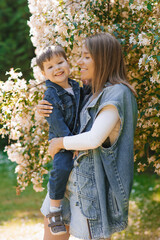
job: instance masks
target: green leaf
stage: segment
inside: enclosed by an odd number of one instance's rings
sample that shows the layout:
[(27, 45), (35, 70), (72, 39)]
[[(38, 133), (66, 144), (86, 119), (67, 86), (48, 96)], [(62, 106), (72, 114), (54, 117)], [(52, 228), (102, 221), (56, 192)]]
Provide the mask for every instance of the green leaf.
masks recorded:
[(158, 55), (156, 56), (158, 61), (160, 62), (160, 55)]
[(160, 38), (158, 35), (156, 35), (153, 37), (157, 40), (159, 40)]
[(104, 27), (102, 26), (100, 26), (101, 30), (104, 31), (105, 31)]
[(67, 33), (69, 34), (71, 30), (69, 29), (67, 29)]
[(70, 38), (70, 41), (73, 42), (74, 40), (74, 36), (73, 34)]
[(134, 0), (130, 0), (129, 3), (129, 7), (132, 3), (133, 5)]
[(133, 44), (132, 50), (136, 48), (137, 46), (137, 44), (135, 44), (134, 46)]
[(80, 36), (81, 35), (83, 31), (81, 30), (79, 30), (78, 35)]
[(136, 35), (138, 33), (139, 29), (137, 27), (135, 30)]
[(152, 6), (149, 2), (147, 5), (148, 10), (152, 11), (150, 10), (152, 10)]
[(77, 23), (75, 22), (73, 22), (74, 27), (77, 29)]
[(117, 32), (113, 32), (114, 35), (117, 39), (118, 37), (118, 33)]

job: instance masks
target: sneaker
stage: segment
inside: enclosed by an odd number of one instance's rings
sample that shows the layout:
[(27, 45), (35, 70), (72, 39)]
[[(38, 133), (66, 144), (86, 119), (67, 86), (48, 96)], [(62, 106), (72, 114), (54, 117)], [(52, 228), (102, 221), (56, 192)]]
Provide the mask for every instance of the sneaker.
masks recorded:
[[(46, 217), (48, 218), (49, 222), (48, 228), (49, 226), (50, 228), (50, 230), (53, 235), (58, 235), (65, 234), (67, 232), (65, 226), (63, 222), (62, 215), (62, 211), (60, 210), (55, 212), (50, 212)], [(56, 220), (54, 221), (53, 222), (53, 217)]]

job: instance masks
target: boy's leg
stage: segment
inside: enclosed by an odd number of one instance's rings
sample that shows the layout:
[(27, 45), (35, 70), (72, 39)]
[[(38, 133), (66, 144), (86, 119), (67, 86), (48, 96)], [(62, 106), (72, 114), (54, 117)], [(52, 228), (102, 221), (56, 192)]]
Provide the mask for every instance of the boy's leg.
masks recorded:
[(50, 207), (50, 213), (46, 216), (49, 220), (49, 226), (52, 233), (52, 234), (56, 235), (61, 234), (65, 234), (66, 232), (62, 217), (61, 206), (61, 199), (63, 199), (66, 188), (66, 183), (67, 185), (68, 178), (73, 166), (73, 162), (72, 158), (73, 154), (69, 151), (64, 151), (66, 152), (60, 152), (55, 155), (53, 162), (53, 168), (50, 173), (49, 184)]
[(56, 200), (50, 199), (50, 206), (53, 207), (59, 208), (61, 205), (61, 200), (63, 199), (59, 200)]
[(50, 170), (49, 185), (49, 193), (50, 199), (57, 200), (63, 199), (65, 193), (66, 187), (67, 182), (71, 171), (73, 167), (73, 153), (69, 151), (64, 151), (66, 152), (60, 152), (55, 155), (53, 162), (53, 167), (51, 171)]
[(50, 199), (50, 213), (46, 216), (48, 219), (48, 223), (49, 221), (48, 227), (50, 227), (50, 230), (53, 235), (58, 235), (65, 234), (67, 232), (62, 218), (62, 217), (61, 200), (56, 200)]
[(69, 238), (69, 228), (70, 227), (66, 226), (67, 233), (62, 235), (52, 235), (49, 227), (48, 226), (48, 220), (45, 216), (44, 219), (44, 236), (43, 240), (68, 240)]

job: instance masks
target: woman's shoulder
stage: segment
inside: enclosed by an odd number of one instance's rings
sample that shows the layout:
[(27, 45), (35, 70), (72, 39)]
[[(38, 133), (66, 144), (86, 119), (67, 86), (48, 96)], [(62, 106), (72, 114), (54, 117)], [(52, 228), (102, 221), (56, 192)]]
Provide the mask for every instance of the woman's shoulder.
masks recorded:
[(122, 83), (116, 84), (112, 85), (114, 84), (107, 83), (104, 88), (104, 92), (109, 92), (118, 93), (116, 94), (121, 93), (128, 92), (128, 93), (132, 91), (129, 89), (129, 87)]
[(130, 98), (131, 99), (134, 101), (136, 101), (134, 95), (128, 86), (124, 85), (126, 84), (118, 83), (120, 84), (113, 84), (115, 85), (110, 84), (106, 84), (105, 88), (103, 89), (102, 94), (101, 102), (109, 102), (117, 104), (127, 104), (127, 102)]
[(125, 96), (131, 96), (129, 97), (133, 96), (133, 94), (129, 87), (122, 83), (118, 83), (120, 84), (113, 84), (115, 85), (110, 84), (106, 84), (103, 90), (103, 96), (105, 96), (107, 98), (116, 98), (114, 99), (119, 98), (117, 99), (122, 98)]
[(104, 87), (102, 97), (100, 101), (100, 108), (102, 108), (107, 105), (114, 105), (118, 110), (120, 117), (123, 118), (124, 116), (125, 111), (129, 112), (133, 112), (135, 114), (133, 114), (136, 120), (137, 116), (137, 106), (136, 99), (129, 87), (124, 84), (120, 83), (120, 84), (111, 85), (111, 84)]

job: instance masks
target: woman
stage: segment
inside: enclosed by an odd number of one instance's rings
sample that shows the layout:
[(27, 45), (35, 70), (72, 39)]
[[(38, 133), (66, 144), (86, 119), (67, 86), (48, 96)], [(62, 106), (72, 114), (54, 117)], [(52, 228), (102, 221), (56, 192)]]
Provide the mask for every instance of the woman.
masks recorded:
[[(122, 231), (127, 226), (129, 197), (133, 179), (133, 141), (137, 118), (137, 107), (134, 95), (135, 91), (128, 83), (120, 44), (114, 37), (106, 33), (101, 33), (86, 39), (82, 51), (82, 55), (78, 62), (81, 68), (81, 75), (82, 81), (88, 81), (92, 89), (92, 94), (83, 107), (80, 114), (80, 134), (68, 137), (54, 139), (50, 141), (49, 151), (52, 157), (61, 149), (74, 150), (78, 150), (79, 154), (75, 159), (75, 163), (67, 185), (66, 198), (62, 204), (65, 218), (69, 212), (71, 213), (69, 222), (70, 228), (70, 234), (78, 239), (106, 239), (111, 236), (114, 232)], [(47, 225), (47, 221), (45, 218), (45, 240), (59, 240), (68, 239), (68, 235), (63, 235), (56, 237), (50, 235)], [(42, 101), (38, 108), (38, 112), (44, 116), (50, 112), (44, 108), (50, 109), (45, 106), (46, 102)], [(49, 204), (48, 195), (46, 197), (41, 210), (44, 215), (48, 214)]]

